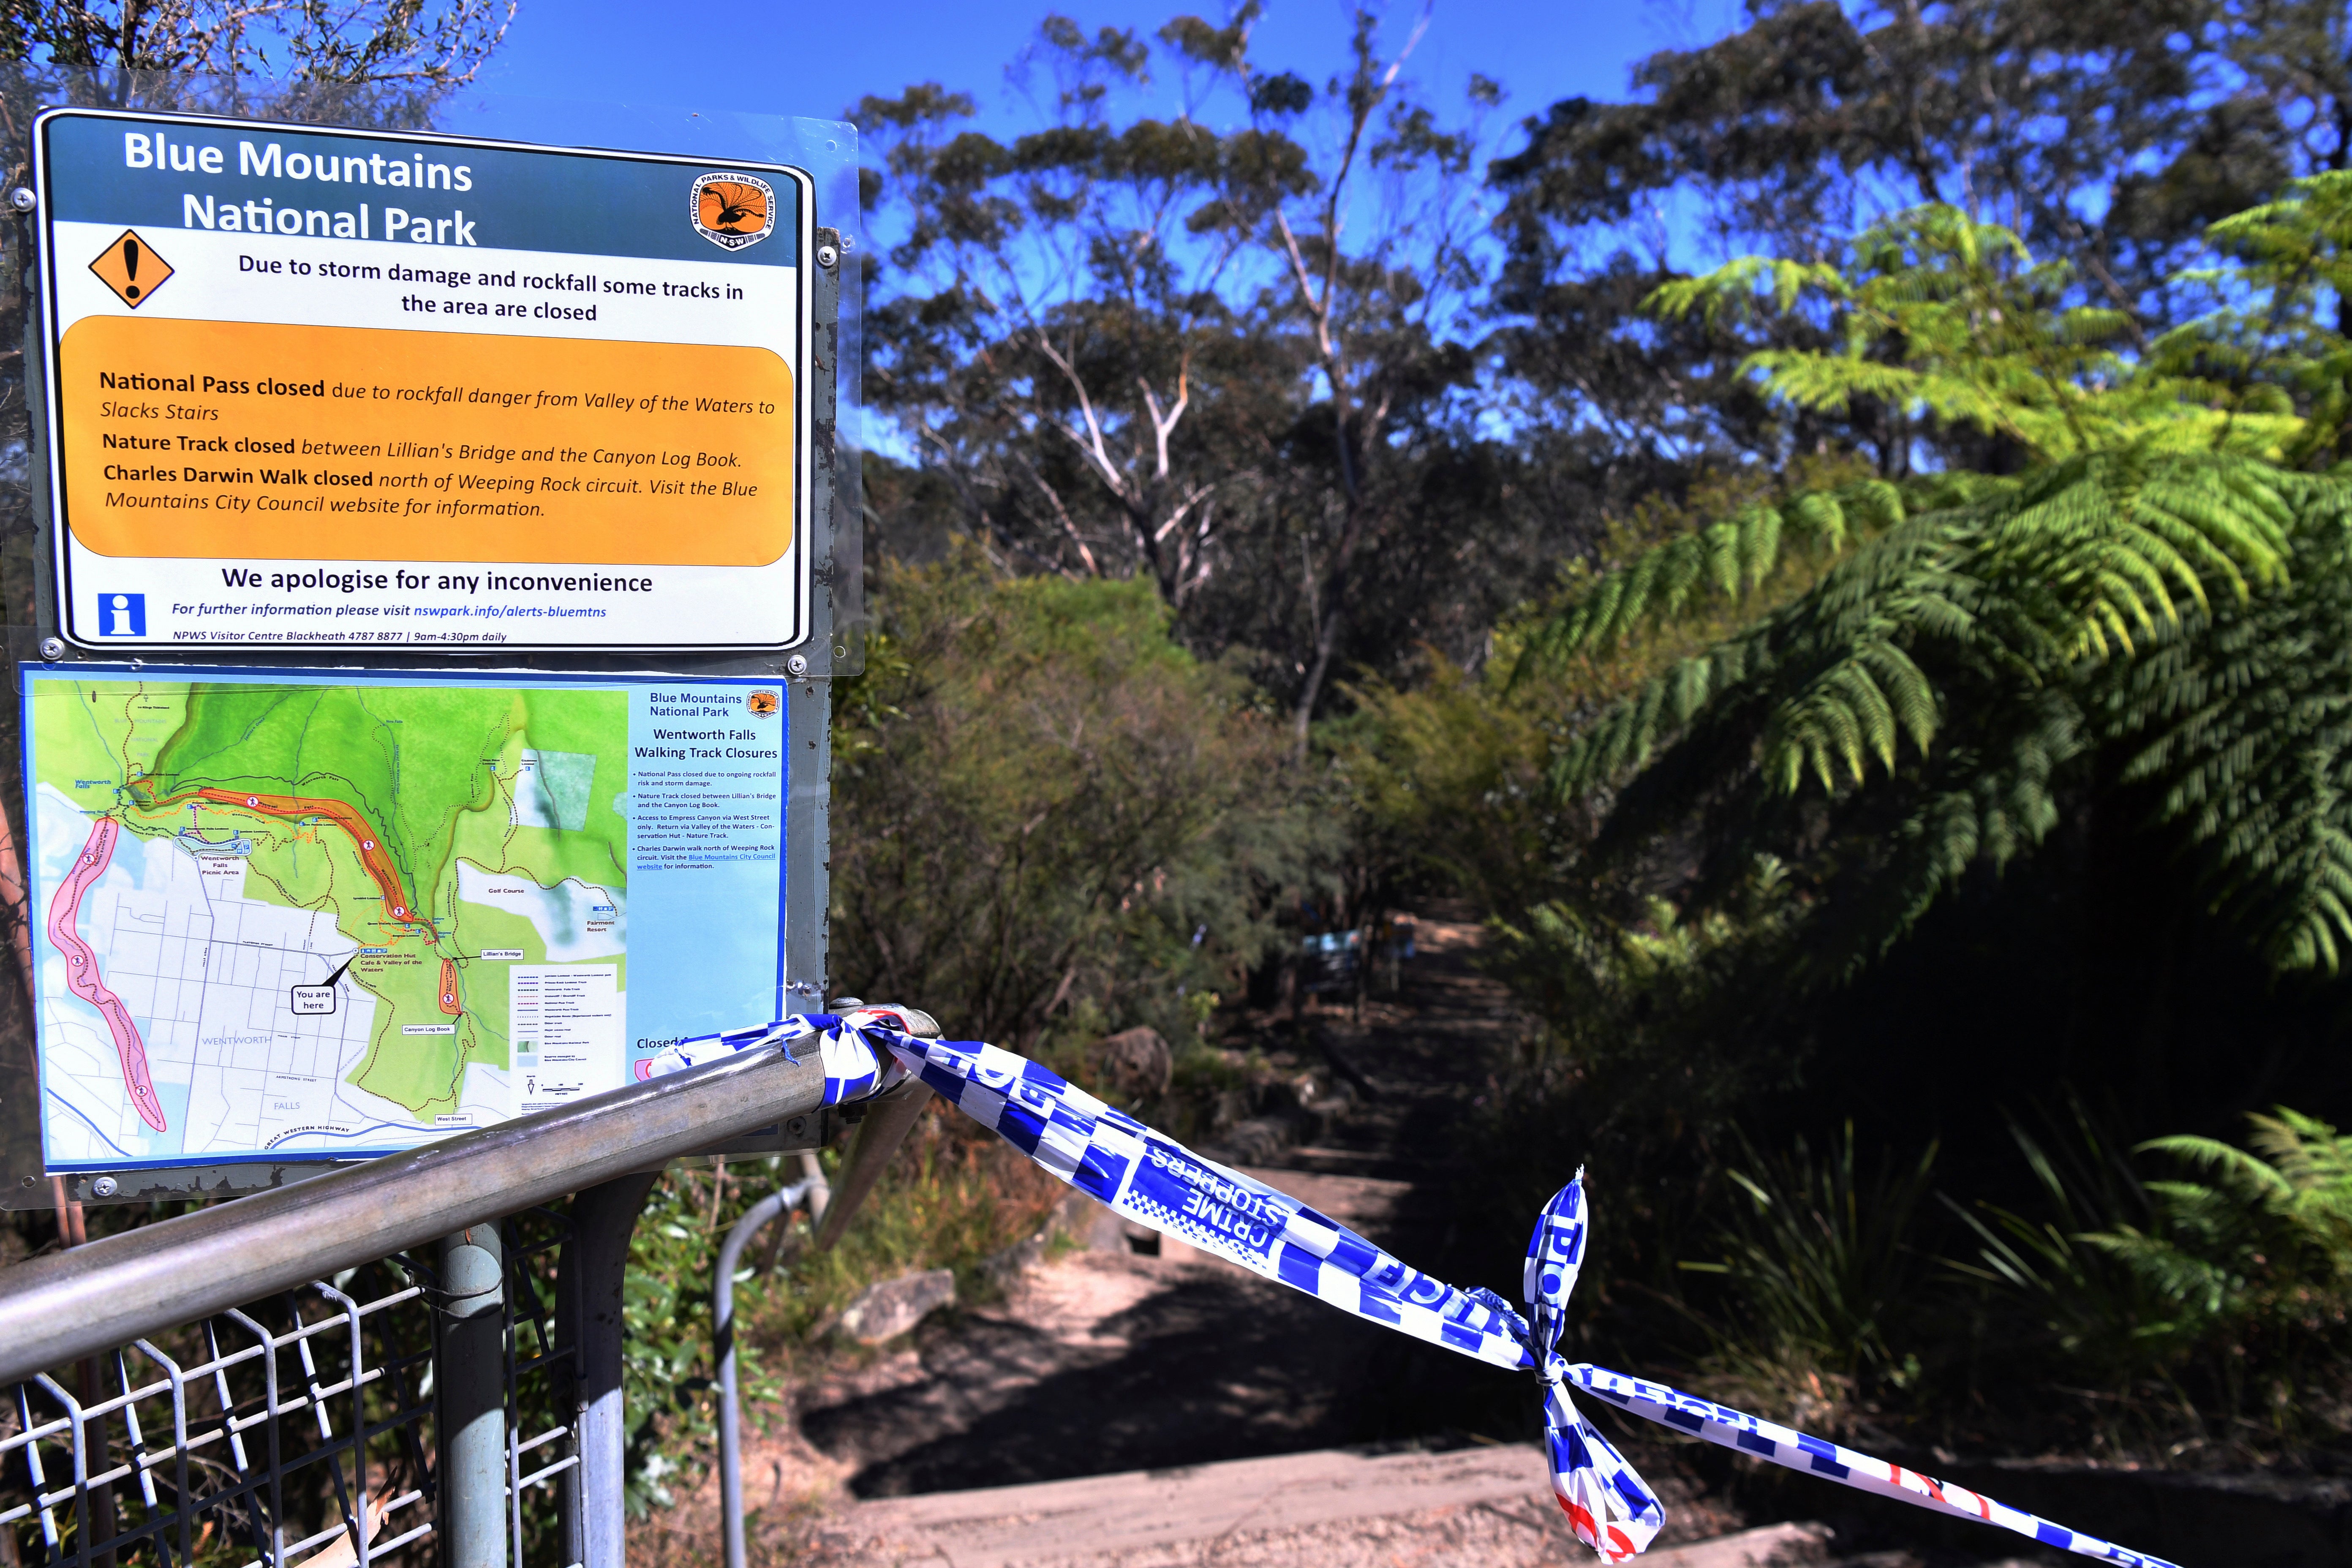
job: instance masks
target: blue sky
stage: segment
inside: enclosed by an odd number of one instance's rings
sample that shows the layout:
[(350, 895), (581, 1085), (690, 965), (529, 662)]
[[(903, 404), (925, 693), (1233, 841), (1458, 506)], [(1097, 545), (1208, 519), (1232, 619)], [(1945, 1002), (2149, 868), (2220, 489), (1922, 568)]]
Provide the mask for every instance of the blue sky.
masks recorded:
[[(730, 145), (724, 112), (833, 117), (865, 94), (894, 95), (909, 84), (934, 79), (979, 100), (982, 129), (1009, 136), (1034, 123), (1005, 72), (1049, 10), (1063, 10), (1089, 32), (1108, 24), (1150, 33), (1187, 10), (1222, 21), (1224, 0), (999, 0), (977, 6), (930, 0), (855, 0), (848, 6), (788, 6), (736, 0), (686, 0), (665, 8), (665, 26), (647, 27), (644, 0), (524, 0), (508, 40), (478, 78), (477, 90), (503, 98), (510, 122), (446, 126), (477, 133), (672, 148)], [(1565, 96), (1623, 97), (1632, 64), (1657, 48), (1697, 47), (1736, 28), (1738, 0), (1434, 0), (1430, 25), (1407, 69), (1444, 112), (1460, 109), (1462, 89), (1473, 71), (1498, 80), (1507, 93), (1488, 150), (1504, 151), (1517, 140), (1505, 127)], [(1344, 65), (1348, 16), (1339, 0), (1269, 0), (1251, 52), (1262, 71), (1294, 70), (1318, 86)], [(631, 129), (616, 130), (609, 103), (718, 115), (688, 130), (680, 117), (655, 112)], [(1391, 0), (1389, 30), (1400, 41), (1414, 17), (1413, 0)], [(1177, 110), (1174, 82), (1155, 88), (1160, 103), (1123, 106), (1165, 115)], [(867, 441), (905, 457), (896, 432), (868, 426)], [(528, 100), (568, 100), (562, 108), (534, 109)]]
[[(643, 0), (525, 0), (506, 44), (486, 68), (478, 85), (492, 92), (580, 100), (614, 100), (688, 108), (831, 116), (866, 92), (894, 94), (907, 84), (930, 79), (973, 93), (1000, 125), (1017, 109), (1003, 73), (1048, 9), (1063, 9), (1089, 30), (1105, 24), (1151, 30), (1185, 10), (1221, 18), (1221, 5), (1169, 0), (1111, 0), (1108, 4), (861, 0), (835, 6), (717, 0), (665, 5), (652, 27)], [(1515, 118), (1567, 95), (1621, 96), (1630, 64), (1646, 52), (1721, 36), (1736, 18), (1730, 0), (1436, 0), (1431, 26), (1409, 68), (1444, 99), (1452, 97), (1473, 70), (1499, 79), (1510, 94), (1505, 108)], [(1341, 61), (1346, 16), (1336, 0), (1272, 0), (1253, 52), (1265, 68), (1293, 69), (1319, 84)]]

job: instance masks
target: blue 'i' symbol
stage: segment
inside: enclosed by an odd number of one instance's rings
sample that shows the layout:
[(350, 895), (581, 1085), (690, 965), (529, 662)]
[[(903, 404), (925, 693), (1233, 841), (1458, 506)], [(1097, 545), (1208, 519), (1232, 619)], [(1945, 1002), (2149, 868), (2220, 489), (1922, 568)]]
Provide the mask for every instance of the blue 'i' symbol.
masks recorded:
[(100, 595), (101, 622), (100, 634), (107, 637), (142, 637), (146, 635), (143, 594)]

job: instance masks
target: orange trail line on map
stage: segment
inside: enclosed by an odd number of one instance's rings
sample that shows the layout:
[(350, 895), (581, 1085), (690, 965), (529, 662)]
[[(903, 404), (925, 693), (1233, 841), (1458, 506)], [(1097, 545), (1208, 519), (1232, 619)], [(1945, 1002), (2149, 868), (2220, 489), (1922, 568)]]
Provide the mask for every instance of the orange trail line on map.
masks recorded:
[(215, 787), (201, 787), (149, 803), (152, 808), (167, 808), (197, 797), (216, 804), (252, 810), (280, 817), (315, 816), (334, 824), (352, 837), (363, 867), (383, 895), (387, 915), (397, 921), (422, 925), (376, 831), (362, 815), (346, 803), (333, 799), (253, 794)]

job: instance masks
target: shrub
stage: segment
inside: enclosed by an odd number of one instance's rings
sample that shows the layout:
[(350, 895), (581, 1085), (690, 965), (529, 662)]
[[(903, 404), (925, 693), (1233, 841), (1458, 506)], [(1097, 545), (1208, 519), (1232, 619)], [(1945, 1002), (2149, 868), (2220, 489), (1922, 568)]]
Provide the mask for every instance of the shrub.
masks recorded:
[(1812, 1430), (1844, 1431), (1874, 1399), (1914, 1385), (1922, 1372), (1917, 1345), (1906, 1342), (1916, 1315), (1914, 1288), (1923, 1269), (1913, 1233), (1929, 1187), (1936, 1151), (1932, 1146), (1907, 1171), (1886, 1164), (1872, 1176), (1858, 1170), (1852, 1123), (1826, 1158), (1817, 1163), (1801, 1137), (1787, 1156), (1767, 1157), (1743, 1145), (1746, 1168), (1728, 1171), (1730, 1217), (1718, 1235), (1719, 1260), (1682, 1262), (1681, 1269), (1720, 1279), (1723, 1316), (1710, 1328), (1714, 1349), (1702, 1365), (1707, 1381), (1734, 1404), (1763, 1405)]
[(1167, 614), (1148, 584), (1003, 577), (967, 545), (934, 565), (887, 570), (867, 672), (839, 692), (834, 807), (833, 971), (842, 987), (930, 1009), (948, 1030), (1035, 1054), (1129, 1025), (1150, 1024), (1181, 1047), (1200, 1034), (1200, 994), (1231, 987), (1268, 943), (1278, 890), (1301, 882), (1332, 830), (1307, 810), (1282, 735), (1226, 673), (1196, 660), (1169, 638)]

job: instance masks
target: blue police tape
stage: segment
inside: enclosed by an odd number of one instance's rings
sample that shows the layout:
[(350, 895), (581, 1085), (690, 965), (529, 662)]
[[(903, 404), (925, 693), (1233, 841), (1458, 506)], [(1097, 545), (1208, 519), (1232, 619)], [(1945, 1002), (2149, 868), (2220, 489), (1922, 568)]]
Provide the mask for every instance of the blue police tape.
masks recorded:
[(1353, 1314), (1498, 1367), (1533, 1372), (1540, 1381), (1554, 1494), (1578, 1536), (1609, 1562), (1625, 1561), (1647, 1548), (1664, 1522), (1661, 1503), (1627, 1460), (1573, 1405), (1570, 1386), (1589, 1392), (1626, 1412), (1750, 1456), (1927, 1509), (2001, 1527), (2051, 1546), (2133, 1568), (2174, 1568), (2173, 1564), (2063, 1527), (1969, 1490), (1655, 1383), (1564, 1359), (1557, 1350), (1589, 1230), (1581, 1171), (1545, 1205), (1529, 1241), (1523, 1282), (1527, 1317), (1486, 1289), (1460, 1289), (1412, 1268), (1297, 1199), (1193, 1152), (1024, 1058), (989, 1045), (915, 1037), (896, 1012), (877, 1007), (845, 1015), (804, 1015), (757, 1028), (681, 1040), (659, 1052), (645, 1071), (652, 1078), (744, 1049), (773, 1046), (790, 1055), (814, 1040), (826, 1074), (825, 1104), (848, 1103), (915, 1077), (1056, 1176), (1128, 1217)]

